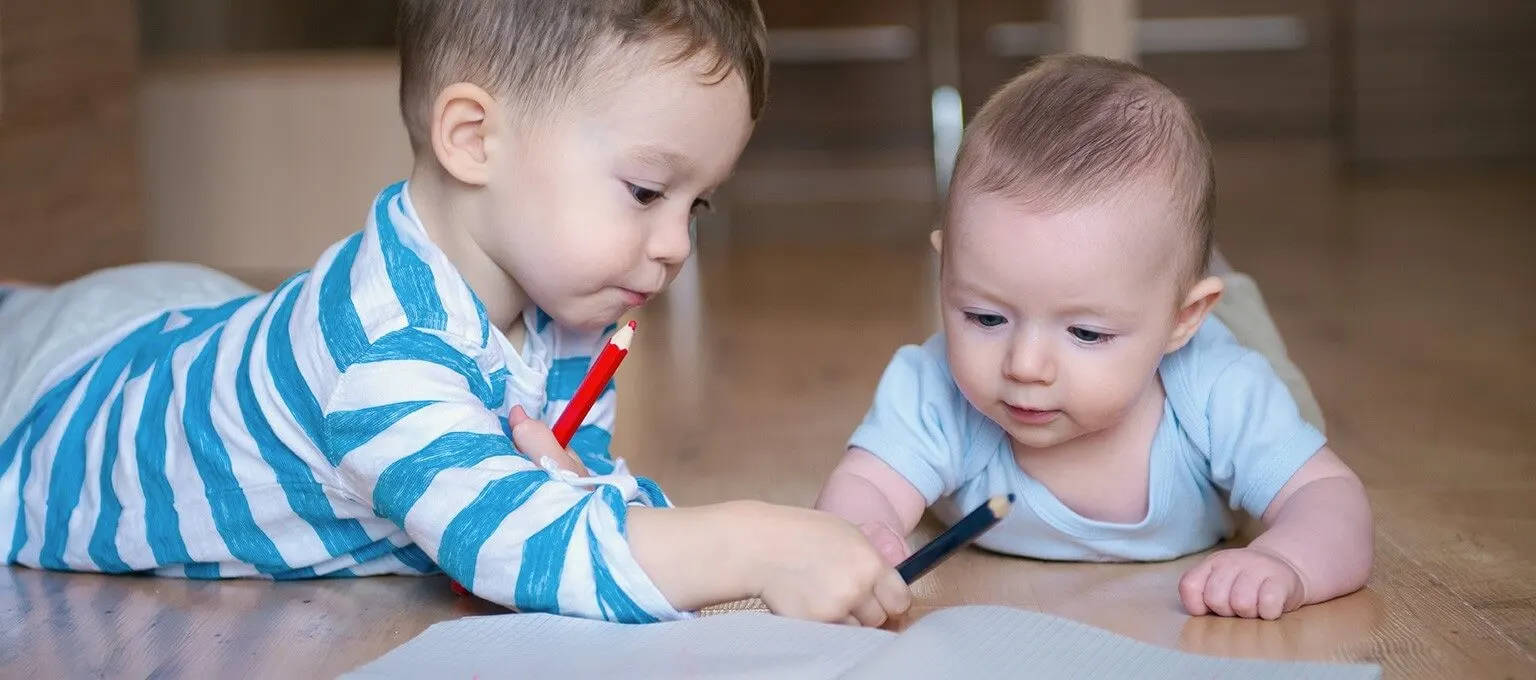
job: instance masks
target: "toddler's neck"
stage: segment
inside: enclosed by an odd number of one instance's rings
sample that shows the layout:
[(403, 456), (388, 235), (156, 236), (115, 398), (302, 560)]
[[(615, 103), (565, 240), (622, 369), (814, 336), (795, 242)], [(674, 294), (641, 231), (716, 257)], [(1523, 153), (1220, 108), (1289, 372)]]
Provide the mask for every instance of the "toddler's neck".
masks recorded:
[(522, 321), (523, 314), (532, 303), (517, 282), (491, 258), (476, 240), (475, 233), (483, 233), (483, 226), (478, 223), (486, 213), (477, 203), (484, 198), (477, 189), (463, 185), (436, 168), (424, 168), (419, 165), (412, 172), (408, 185), (410, 198), (425, 231), (463, 277), (485, 307), (492, 324), (506, 335), (515, 347), (520, 347), (524, 331)]

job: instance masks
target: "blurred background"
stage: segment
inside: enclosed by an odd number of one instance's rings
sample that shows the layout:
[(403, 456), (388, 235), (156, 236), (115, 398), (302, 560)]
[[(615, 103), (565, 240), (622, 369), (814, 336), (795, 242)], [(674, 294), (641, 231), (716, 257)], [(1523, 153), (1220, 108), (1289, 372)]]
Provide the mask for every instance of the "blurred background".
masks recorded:
[[(1314, 155), (1318, 174), (1395, 170), (1461, 172), (1530, 161), (1536, 154), (1536, 3), (1520, 0), (762, 0), (772, 35), (772, 101), (729, 192), (729, 210), (732, 235), (820, 243), (841, 239), (906, 241), (927, 230), (955, 126), (1032, 55), (1059, 50), (1088, 51), (1138, 60), (1192, 101), (1217, 142), (1230, 149), (1264, 142), (1280, 155)], [(381, 185), (404, 175), (409, 161), (395, 104), (394, 1), (382, 0), (6, 0), (0, 4), (0, 222), (10, 238), (0, 253), (0, 276), (59, 279), (99, 266), (147, 257), (194, 260), (262, 277), (307, 266), (319, 249), (359, 225), (360, 208)]]

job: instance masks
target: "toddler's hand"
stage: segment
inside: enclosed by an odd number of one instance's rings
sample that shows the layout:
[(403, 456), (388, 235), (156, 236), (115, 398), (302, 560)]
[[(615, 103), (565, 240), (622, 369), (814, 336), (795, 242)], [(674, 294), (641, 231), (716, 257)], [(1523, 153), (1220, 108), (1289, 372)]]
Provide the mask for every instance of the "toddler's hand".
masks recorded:
[(514, 446), (537, 465), (542, 457), (547, 457), (554, 461), (562, 468), (584, 477), (588, 475), (588, 471), (575, 453), (560, 446), (551, 429), (540, 421), (530, 418), (520, 405), (512, 408), (509, 417)]
[(855, 526), (829, 513), (794, 507), (766, 506), (768, 515), (761, 524), (767, 557), (757, 591), (770, 610), (779, 615), (822, 622), (879, 627), (891, 618), (905, 614), (911, 605), (910, 589), (900, 576)]
[(1299, 573), (1287, 562), (1265, 550), (1249, 548), (1216, 551), (1184, 575), (1179, 586), (1181, 601), (1190, 615), (1199, 616), (1208, 613), (1246, 618), (1278, 619), (1282, 613), (1294, 610), (1302, 604), (1303, 586)]
[(859, 528), (870, 542), (882, 556), (889, 565), (894, 566), (898, 565), (909, 556), (911, 552), (905, 539), (889, 526), (883, 522), (874, 521), (860, 524)]

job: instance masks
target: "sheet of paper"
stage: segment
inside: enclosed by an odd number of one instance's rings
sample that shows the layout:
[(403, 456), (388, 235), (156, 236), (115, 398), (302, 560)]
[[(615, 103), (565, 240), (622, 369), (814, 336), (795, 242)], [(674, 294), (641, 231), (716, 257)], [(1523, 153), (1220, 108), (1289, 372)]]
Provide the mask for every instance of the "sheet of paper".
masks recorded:
[(1379, 666), (1266, 661), (1203, 656), (1152, 645), (1074, 621), (1022, 609), (993, 606), (969, 606), (930, 613), (843, 677), (847, 680), (890, 680), (950, 678), (1084, 679), (1193, 680), (1211, 678), (1242, 678), (1246, 680), (1364, 680), (1381, 678)]
[(949, 678), (1139, 678), (1177, 680), (1238, 677), (1255, 680), (1368, 680), (1382, 677), (1379, 666), (1262, 661), (1201, 656), (1155, 646), (1069, 620), (1016, 608), (972, 605), (930, 613), (899, 635), (886, 631), (808, 623), (756, 612), (720, 614), (681, 622), (633, 626), (538, 614), (474, 617), (434, 625), (418, 637), (348, 675), (346, 680), (380, 680), (388, 678), (526, 678), (643, 680), (685, 678), (834, 680), (931, 680)]
[(613, 680), (674, 680), (692, 678), (743, 680), (833, 680), (873, 651), (895, 638), (895, 633), (872, 629), (814, 624), (755, 612), (735, 612), (701, 617), (687, 621), (642, 625), (625, 625), (541, 614), (516, 614), (467, 618), (435, 625), (407, 643), (346, 676), (345, 680), (499, 678), (578, 680), (601, 678)]

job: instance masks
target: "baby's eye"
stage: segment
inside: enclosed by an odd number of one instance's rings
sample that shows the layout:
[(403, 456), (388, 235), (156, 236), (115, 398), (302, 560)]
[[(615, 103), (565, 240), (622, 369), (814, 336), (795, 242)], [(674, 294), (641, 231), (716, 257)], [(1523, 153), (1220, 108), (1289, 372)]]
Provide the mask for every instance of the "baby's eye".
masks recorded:
[(1068, 330), (1078, 341), (1088, 344), (1098, 344), (1109, 340), (1112, 336), (1107, 334), (1078, 327), (1073, 327)]
[(692, 214), (696, 214), (701, 211), (713, 211), (712, 203), (709, 200), (701, 198), (695, 200), (692, 205), (690, 211)]
[(965, 318), (969, 321), (978, 325), (989, 328), (999, 326), (1007, 321), (1000, 315), (981, 313), (965, 312)]
[(664, 193), (626, 182), (626, 186), (634, 199), (643, 206), (648, 206), (652, 203), (664, 197)]

